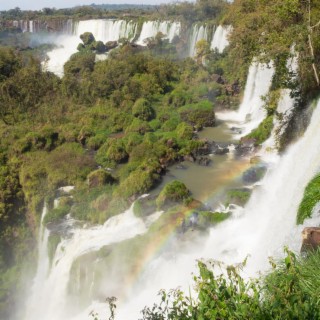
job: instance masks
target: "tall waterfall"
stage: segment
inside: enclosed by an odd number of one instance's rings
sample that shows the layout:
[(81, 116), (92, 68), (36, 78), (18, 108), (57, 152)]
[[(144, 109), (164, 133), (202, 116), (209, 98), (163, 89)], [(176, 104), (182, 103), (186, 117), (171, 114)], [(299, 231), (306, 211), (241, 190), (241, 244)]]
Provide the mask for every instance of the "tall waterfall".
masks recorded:
[(223, 26), (219, 25), (216, 29), (214, 33), (213, 38), (211, 42), (210, 48), (213, 49), (217, 49), (219, 53), (222, 53), (224, 50), (229, 44), (228, 37), (232, 30), (232, 27), (230, 26)]
[(192, 28), (190, 35), (189, 44), (189, 55), (190, 57), (194, 57), (196, 53), (196, 46), (197, 42), (203, 39), (206, 40), (208, 40), (208, 32), (207, 27), (203, 25), (195, 24)]
[(45, 202), (43, 209), (40, 224), (38, 240), (38, 256), (37, 271), (34, 279), (30, 297), (27, 302), (27, 319), (31, 318), (30, 319), (34, 316), (41, 317), (41, 313), (37, 313), (38, 304), (39, 302), (37, 294), (42, 288), (47, 278), (49, 270), (48, 242), (49, 237), (50, 233), (48, 229), (44, 227), (43, 222), (48, 210), (47, 209), (47, 205)]
[(237, 112), (232, 112), (218, 113), (218, 117), (221, 119), (230, 121), (232, 125), (240, 127), (242, 130), (241, 136), (244, 136), (249, 133), (261, 123), (266, 116), (266, 112), (263, 107), (264, 103), (261, 96), (265, 96), (269, 91), (274, 71), (272, 63), (268, 66), (262, 63), (253, 62), (249, 69), (243, 100)]
[(37, 290), (33, 290), (31, 300), (36, 302), (33, 307), (28, 309), (26, 320), (59, 320), (66, 319), (67, 307), (67, 288), (69, 280), (71, 268), (76, 259), (86, 253), (96, 251), (105, 246), (114, 243), (123, 241), (143, 233), (147, 230), (144, 222), (133, 215), (133, 204), (129, 210), (120, 215), (110, 218), (104, 225), (87, 229), (75, 229), (71, 238), (63, 240), (59, 245), (56, 251), (48, 277), (41, 282), (41, 286), (37, 286)]
[(148, 21), (143, 23), (142, 29), (139, 38), (137, 42), (138, 44), (142, 45), (146, 44), (143, 42), (150, 37), (154, 37), (160, 32), (165, 35), (165, 39), (166, 37), (171, 43), (175, 36), (180, 36), (181, 26), (180, 22), (158, 21)]
[[(227, 262), (232, 263), (239, 261), (249, 255), (248, 273), (265, 269), (268, 264), (267, 260), (268, 256), (277, 254), (282, 251), (284, 245), (298, 249), (302, 238), (294, 232), (297, 228), (295, 224), (298, 207), (303, 195), (304, 190), (307, 184), (320, 169), (320, 153), (318, 137), (320, 133), (320, 100), (319, 100), (312, 116), (310, 124), (302, 138), (289, 148), (287, 152), (279, 161), (266, 175), (261, 184), (253, 193), (240, 218), (229, 220), (212, 230), (205, 252), (215, 258), (222, 259)], [(297, 237), (292, 237), (293, 233)]]

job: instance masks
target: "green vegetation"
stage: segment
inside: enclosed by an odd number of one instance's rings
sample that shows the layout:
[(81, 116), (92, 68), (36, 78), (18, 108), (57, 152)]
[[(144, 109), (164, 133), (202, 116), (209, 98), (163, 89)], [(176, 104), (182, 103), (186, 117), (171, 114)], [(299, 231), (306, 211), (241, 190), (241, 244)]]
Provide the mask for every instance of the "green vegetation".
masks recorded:
[[(270, 94), (264, 99), (267, 116), (260, 126), (246, 137), (260, 144), (269, 137), (281, 88), (290, 88), (299, 100), (298, 112), (319, 92), (320, 48), (320, 4), (315, 1), (277, 0), (273, 1), (237, 0), (232, 3), (221, 0), (199, 0), (194, 3), (184, 2), (154, 7), (140, 7), (130, 11), (125, 7), (119, 12), (109, 11), (110, 7), (87, 6), (70, 9), (45, 9), (36, 12), (22, 11), (18, 8), (1, 13), (0, 40), (0, 272), (0, 318), (6, 319), (9, 306), (15, 307), (13, 301), (22, 268), (29, 268), (28, 252), (33, 252), (41, 210), (45, 198), (53, 199), (57, 188), (67, 185), (75, 185), (72, 205), (66, 200), (48, 213), (45, 223), (57, 221), (70, 212), (74, 218), (94, 223), (100, 223), (128, 208), (132, 201), (156, 186), (169, 165), (181, 160), (185, 156), (196, 156), (206, 142), (196, 139), (195, 132), (205, 127), (215, 125), (215, 109), (238, 107), (248, 68), (254, 57), (269, 64), (272, 59), (275, 70)], [(229, 49), (222, 53), (210, 49), (206, 40), (197, 44), (196, 59), (181, 59), (186, 53), (186, 39), (174, 39), (173, 44), (168, 42), (161, 33), (148, 40), (145, 48), (139, 48), (123, 38), (115, 50), (111, 51), (106, 61), (95, 62), (95, 55), (108, 49), (88, 32), (82, 35), (79, 50), (64, 66), (64, 75), (61, 79), (49, 72), (42, 71), (40, 61), (50, 46), (42, 45), (31, 49), (29, 34), (10, 26), (10, 21), (23, 19), (45, 21), (54, 25), (71, 17), (75, 20), (94, 18), (118, 18), (139, 21), (138, 29), (146, 19), (168, 19), (181, 21), (183, 28), (195, 22), (206, 23), (210, 30), (219, 23), (233, 26)], [(313, 296), (306, 294), (300, 281), (280, 282), (274, 297), (270, 295), (271, 289), (244, 283), (233, 270), (230, 274), (231, 283), (223, 278), (215, 278), (204, 266), (200, 264), (201, 278), (196, 281), (199, 286), (199, 305), (178, 293), (178, 302), (173, 308), (166, 306), (167, 317), (171, 319), (185, 319), (238, 318), (277, 319), (312, 319), (318, 316)], [(155, 230), (179, 227), (194, 212), (198, 213), (199, 225), (213, 225), (227, 218), (228, 214), (208, 212), (195, 205), (187, 188), (180, 182), (174, 181), (164, 188), (157, 199), (137, 200), (133, 212), (143, 218), (156, 208), (177, 205), (165, 213), (146, 237), (136, 238), (134, 245), (143, 240), (150, 245), (156, 240), (162, 240), (159, 234), (154, 240)], [(317, 192), (318, 180), (317, 176), (308, 186), (298, 214), (297, 223), (303, 222), (320, 198)], [(289, 253), (291, 263), (277, 269), (281, 281), (286, 273), (296, 281), (297, 269), (309, 262), (298, 261)], [(248, 192), (230, 191), (227, 201), (243, 205), (249, 197)], [(299, 56), (298, 76), (288, 70), (287, 61), (293, 54), (292, 45)], [(51, 239), (49, 248), (51, 259), (60, 240), (58, 236)], [(145, 319), (163, 319), (163, 314), (154, 315), (155, 310), (145, 310)], [(273, 280), (267, 276), (265, 284), (271, 284)]]
[(203, 319), (207, 320), (216, 319), (314, 319), (320, 318), (319, 297), (319, 272), (318, 265), (320, 261), (320, 252), (318, 251), (314, 254), (310, 255), (305, 259), (298, 258), (292, 252), (287, 252), (286, 258), (277, 264), (272, 262), (273, 269), (266, 277), (256, 280), (244, 280), (241, 276), (241, 266), (236, 267), (230, 266), (226, 268), (226, 275), (216, 275), (211, 271), (211, 267), (219, 267), (219, 265), (206, 264), (202, 262), (198, 262), (200, 275), (194, 277), (197, 297), (187, 296), (178, 289), (168, 292), (160, 291), (161, 303), (150, 308), (146, 307), (143, 311), (143, 320), (170, 319)]
[(200, 228), (206, 229), (210, 226), (213, 226), (219, 223), (224, 221), (230, 217), (230, 214), (228, 213), (215, 212), (205, 211), (200, 211), (199, 214), (199, 219), (198, 224)]
[(303, 198), (300, 204), (297, 215), (297, 224), (303, 224), (304, 220), (311, 217), (312, 211), (320, 200), (320, 175), (318, 175), (312, 179), (307, 186), (304, 192)]
[(240, 206), (244, 206), (250, 198), (251, 192), (249, 189), (232, 189), (234, 190), (229, 190), (227, 193), (226, 201), (226, 205), (233, 204), (239, 205)]
[(157, 199), (156, 200), (157, 207), (160, 208), (167, 206), (171, 206), (176, 203), (187, 202), (190, 198), (190, 192), (187, 188), (182, 182), (176, 180), (167, 184), (160, 193)]
[(261, 144), (269, 138), (272, 130), (273, 128), (273, 115), (271, 115), (264, 119), (258, 127), (250, 132), (247, 136), (243, 138), (244, 140), (247, 139), (254, 139), (256, 144), (258, 145)]

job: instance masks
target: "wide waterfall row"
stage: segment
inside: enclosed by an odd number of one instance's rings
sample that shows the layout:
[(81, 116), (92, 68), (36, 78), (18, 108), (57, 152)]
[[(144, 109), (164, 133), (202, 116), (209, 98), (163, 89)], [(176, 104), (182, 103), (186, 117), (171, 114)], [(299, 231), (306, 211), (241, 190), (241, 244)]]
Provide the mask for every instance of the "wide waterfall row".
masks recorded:
[[(181, 22), (159, 21), (146, 21), (141, 26), (136, 22), (123, 20), (97, 19), (95, 20), (90, 20), (74, 22), (71, 20), (65, 21), (62, 25), (51, 26), (49, 30), (55, 30), (59, 27), (61, 32), (57, 34), (55, 38), (48, 38), (48, 42), (53, 41), (57, 48), (48, 53), (49, 60), (46, 63), (46, 69), (60, 76), (63, 76), (63, 65), (67, 62), (71, 55), (77, 52), (77, 47), (80, 41), (79, 36), (85, 32), (91, 32), (97, 40), (105, 42), (112, 41), (117, 41), (123, 38), (126, 38), (140, 45), (146, 45), (147, 38), (155, 37), (160, 31), (171, 43), (176, 37), (181, 39), (187, 45), (186, 56), (194, 57), (196, 53), (196, 45), (198, 41), (203, 39), (207, 41), (213, 50), (215, 48), (221, 53), (228, 44), (228, 34), (232, 31), (230, 27), (219, 26), (215, 29), (204, 25), (195, 24), (191, 28), (184, 32), (182, 30)], [(27, 23), (22, 21), (15, 24), (24, 30), (31, 32), (37, 32), (49, 27), (30, 21)]]
[(119, 20), (105, 20), (100, 19), (98, 20), (90, 20), (75, 22), (73, 30), (74, 35), (78, 37), (82, 34), (86, 32), (91, 32), (97, 40), (105, 42), (112, 41), (117, 41), (122, 38), (126, 38), (132, 41), (135, 37), (137, 33), (138, 25), (137, 23), (131, 21)]

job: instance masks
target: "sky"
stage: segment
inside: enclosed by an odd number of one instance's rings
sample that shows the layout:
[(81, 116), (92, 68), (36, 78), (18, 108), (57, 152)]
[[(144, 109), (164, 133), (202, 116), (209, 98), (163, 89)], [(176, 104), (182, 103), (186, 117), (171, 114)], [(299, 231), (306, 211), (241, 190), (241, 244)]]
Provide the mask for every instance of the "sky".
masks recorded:
[(94, 3), (97, 4), (152, 4), (169, 3), (174, 1), (172, 0), (0, 0), (0, 10), (6, 10), (18, 7), (23, 10), (39, 10), (45, 7), (53, 8), (63, 8), (72, 7), (78, 5), (86, 5)]

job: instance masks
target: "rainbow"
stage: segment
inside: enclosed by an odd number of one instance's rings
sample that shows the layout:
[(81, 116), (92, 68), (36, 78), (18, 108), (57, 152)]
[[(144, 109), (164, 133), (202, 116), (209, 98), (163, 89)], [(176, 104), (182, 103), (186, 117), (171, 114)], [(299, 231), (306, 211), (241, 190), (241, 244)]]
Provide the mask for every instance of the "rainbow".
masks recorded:
[[(122, 296), (118, 296), (119, 303), (123, 304), (130, 299), (130, 292), (134, 292), (134, 289), (149, 264), (169, 242), (176, 234), (179, 228), (181, 228), (182, 221), (189, 218), (196, 208), (196, 204), (188, 207), (182, 207), (175, 211), (163, 213), (168, 216), (155, 223), (160, 224), (157, 231), (152, 233), (152, 235), (148, 235), (149, 231), (143, 236), (146, 237), (146, 244), (140, 251), (135, 253), (136, 256), (135, 263), (132, 267), (129, 274), (126, 275), (124, 282), (126, 289), (122, 294)], [(198, 200), (203, 203), (221, 194), (227, 185), (232, 181), (239, 178), (249, 168), (253, 165), (248, 161), (234, 162), (231, 167), (227, 167), (221, 168), (223, 173), (218, 181), (217, 186), (208, 197), (205, 197)]]

